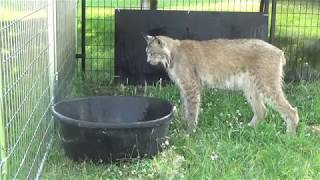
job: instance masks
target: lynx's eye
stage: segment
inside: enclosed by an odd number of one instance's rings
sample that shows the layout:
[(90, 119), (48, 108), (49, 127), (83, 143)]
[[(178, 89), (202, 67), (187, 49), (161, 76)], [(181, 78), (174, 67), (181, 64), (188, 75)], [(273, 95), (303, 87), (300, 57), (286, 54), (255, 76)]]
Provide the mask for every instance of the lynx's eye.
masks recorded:
[(161, 45), (161, 43), (159, 39), (156, 40), (156, 41), (158, 45)]

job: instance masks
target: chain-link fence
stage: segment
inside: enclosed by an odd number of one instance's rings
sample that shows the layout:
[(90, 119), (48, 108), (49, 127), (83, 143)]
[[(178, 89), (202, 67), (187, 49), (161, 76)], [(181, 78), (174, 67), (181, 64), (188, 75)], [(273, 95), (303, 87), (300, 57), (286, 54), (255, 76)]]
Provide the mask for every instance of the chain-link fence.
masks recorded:
[(50, 111), (50, 107), (54, 101), (54, 97), (61, 94), (59, 90), (65, 83), (60, 79), (66, 79), (67, 74), (71, 74), (73, 65), (75, 61), (75, 0), (69, 0), (53, 1), (49, 0), (1, 0), (0, 6), (0, 86), (0, 179), (32, 179), (38, 177), (44, 164), (52, 139), (53, 121)]

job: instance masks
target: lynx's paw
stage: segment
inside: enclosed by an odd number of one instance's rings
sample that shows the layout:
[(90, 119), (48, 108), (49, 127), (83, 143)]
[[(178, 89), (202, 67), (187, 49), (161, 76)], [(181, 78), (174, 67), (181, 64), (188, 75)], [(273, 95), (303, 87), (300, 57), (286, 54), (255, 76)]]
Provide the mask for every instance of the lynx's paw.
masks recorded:
[(188, 122), (187, 125), (187, 131), (189, 134), (194, 133), (196, 132), (197, 124), (197, 122)]
[(295, 136), (296, 134), (296, 132), (297, 124), (293, 123), (288, 123), (287, 126), (286, 133), (289, 135), (291, 135)]
[(254, 128), (256, 128), (258, 124), (258, 120), (257, 120), (256, 116), (253, 116), (252, 120), (248, 123), (248, 126)]

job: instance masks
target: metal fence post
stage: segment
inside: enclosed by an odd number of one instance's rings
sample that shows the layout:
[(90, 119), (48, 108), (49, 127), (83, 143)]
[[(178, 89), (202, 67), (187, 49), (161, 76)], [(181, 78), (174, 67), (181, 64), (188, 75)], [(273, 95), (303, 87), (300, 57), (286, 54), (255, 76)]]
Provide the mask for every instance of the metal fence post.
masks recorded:
[(158, 0), (140, 0), (140, 9), (143, 10), (157, 10), (157, 8)]
[(85, 35), (86, 31), (85, 32), (86, 28), (86, 0), (82, 0), (81, 7), (81, 63), (82, 71), (85, 71), (86, 52), (85, 49), (86, 43), (86, 39)]
[(269, 0), (265, 0), (264, 13), (268, 15), (269, 13)]
[(260, 12), (264, 12), (265, 4), (265, 0), (261, 0), (260, 3), (260, 9), (259, 7)]
[(51, 102), (54, 102), (54, 91), (56, 76), (56, 51), (56, 1), (48, 0), (48, 54), (49, 68), (50, 72), (47, 73), (49, 73), (50, 89), (50, 96)]
[(272, 12), (271, 17), (271, 22), (270, 33), (270, 37), (269, 42), (273, 44), (275, 39), (275, 33), (276, 17), (276, 4), (277, 4), (276, 0), (272, 0), (272, 9), (271, 14)]
[(259, 11), (264, 13), (268, 15), (269, 9), (269, 0), (261, 0), (260, 2), (260, 6)]
[[(1, 57), (0, 66), (0, 179), (6, 179), (8, 174), (8, 170), (6, 160), (7, 153), (6, 142), (5, 118), (4, 113), (4, 102), (3, 87), (4, 85), (2, 81), (4, 72), (2, 72), (3, 66), (2, 68), (3, 64), (2, 60), (6, 58), (5, 57), (4, 53), (0, 53), (0, 59)], [(5, 42), (4, 35), (6, 34), (2, 31), (0, 31), (0, 43), (3, 45)], [(5, 26), (5, 24), (4, 22), (0, 22), (0, 27)]]
[[(7, 151), (6, 146), (6, 139), (5, 123), (3, 107), (4, 105), (3, 95), (2, 88), (3, 90), (2, 73), (4, 73), (0, 71), (0, 179), (7, 179), (7, 175), (8, 171), (7, 167), (6, 158)], [(0, 62), (0, 70), (2, 70), (2, 62)], [(2, 38), (1, 38), (1, 42), (2, 44), (4, 43)], [(1, 59), (3, 58), (4, 59), (2, 56)]]

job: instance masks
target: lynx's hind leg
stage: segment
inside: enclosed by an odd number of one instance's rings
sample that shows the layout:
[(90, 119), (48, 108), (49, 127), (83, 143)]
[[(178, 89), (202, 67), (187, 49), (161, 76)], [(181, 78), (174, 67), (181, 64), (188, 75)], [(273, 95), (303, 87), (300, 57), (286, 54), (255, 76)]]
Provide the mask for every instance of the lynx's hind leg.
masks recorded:
[(298, 113), (296, 109), (291, 106), (285, 97), (284, 93), (283, 93), (282, 89), (279, 89), (275, 91), (270, 91), (267, 96), (270, 100), (270, 102), (274, 109), (278, 111), (286, 123), (286, 130), (288, 134), (294, 134), (296, 133), (296, 129), (298, 125), (299, 121)]
[(283, 52), (281, 52), (278, 57), (273, 58), (274, 61), (271, 60), (268, 62), (269, 64), (267, 71), (260, 71), (261, 78), (263, 78), (261, 82), (261, 89), (266, 100), (274, 109), (278, 111), (286, 123), (286, 130), (288, 134), (295, 134), (299, 122), (298, 111), (292, 107), (286, 98), (284, 93), (282, 89), (283, 67), (285, 64), (286, 60)]
[(248, 88), (246, 88), (244, 92), (245, 96), (251, 107), (254, 114), (251, 121), (250, 121), (248, 125), (255, 128), (258, 124), (260, 122), (265, 118), (266, 111), (266, 107), (264, 103), (263, 99), (260, 93), (253, 83), (250, 84)]
[(286, 123), (286, 130), (288, 134), (294, 134), (296, 133), (296, 129), (298, 125), (299, 119), (297, 110), (292, 107), (286, 98), (284, 93), (282, 89), (282, 80), (277, 76), (271, 77), (273, 76), (269, 76), (269, 81), (265, 80), (262, 86), (261, 87), (261, 91), (264, 97), (265, 102), (267, 102), (274, 110), (278, 111), (283, 119)]

